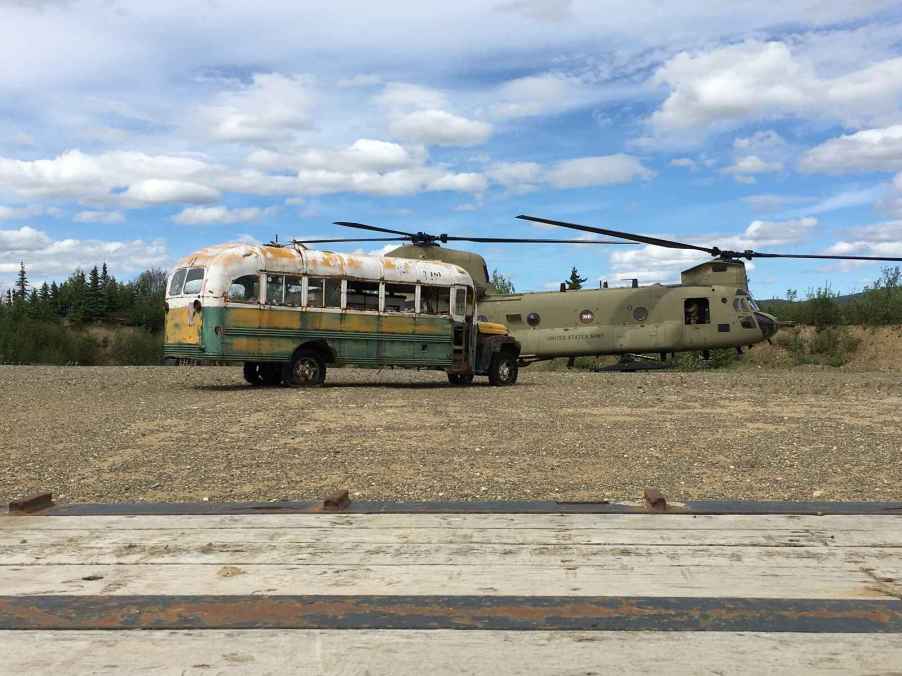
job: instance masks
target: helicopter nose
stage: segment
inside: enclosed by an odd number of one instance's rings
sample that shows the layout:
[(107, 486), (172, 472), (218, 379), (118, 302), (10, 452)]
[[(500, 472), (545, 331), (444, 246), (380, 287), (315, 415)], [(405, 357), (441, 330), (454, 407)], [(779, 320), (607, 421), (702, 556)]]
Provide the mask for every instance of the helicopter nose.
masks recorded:
[(773, 317), (761, 312), (755, 312), (756, 319), (765, 339), (772, 337), (777, 332), (778, 328), (777, 323)]

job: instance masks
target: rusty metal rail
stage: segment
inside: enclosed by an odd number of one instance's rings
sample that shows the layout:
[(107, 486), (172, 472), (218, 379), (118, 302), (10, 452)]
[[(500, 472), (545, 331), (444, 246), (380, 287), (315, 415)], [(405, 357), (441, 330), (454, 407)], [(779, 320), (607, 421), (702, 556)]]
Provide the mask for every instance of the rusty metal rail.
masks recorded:
[(466, 629), (488, 630), (731, 631), (864, 633), (902, 633), (902, 601), (711, 598), (504, 596), (254, 596), (56, 596), (0, 597), (0, 629), (63, 630), (116, 629)]

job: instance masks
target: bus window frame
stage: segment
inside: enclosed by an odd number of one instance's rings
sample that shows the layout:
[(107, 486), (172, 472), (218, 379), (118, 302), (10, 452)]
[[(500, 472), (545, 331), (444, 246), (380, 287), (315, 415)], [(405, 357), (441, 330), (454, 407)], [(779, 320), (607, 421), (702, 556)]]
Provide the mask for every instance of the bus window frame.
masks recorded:
[[(461, 322), (465, 321), (467, 314), (467, 301), (468, 291), (467, 286), (455, 285), (451, 287), (452, 291), (449, 304), (449, 314), (454, 321)], [(462, 291), (464, 295), (463, 311), (461, 314), (457, 314), (456, 310), (458, 305), (457, 300), (458, 295)]]
[[(384, 314), (395, 315), (415, 315), (416, 311), (419, 293), (419, 285), (414, 282), (397, 282), (393, 281), (389, 282), (381, 281), (381, 291), (380, 312)], [(388, 295), (387, 285), (413, 287), (414, 302), (414, 306), (413, 310), (386, 310), (386, 299)]]

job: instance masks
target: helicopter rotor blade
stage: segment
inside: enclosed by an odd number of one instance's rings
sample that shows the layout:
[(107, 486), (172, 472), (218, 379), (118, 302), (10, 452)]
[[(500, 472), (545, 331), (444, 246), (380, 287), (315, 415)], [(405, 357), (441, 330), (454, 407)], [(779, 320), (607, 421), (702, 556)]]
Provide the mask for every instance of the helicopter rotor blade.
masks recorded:
[(607, 240), (577, 240), (520, 238), (480, 237), (452, 236), (448, 236), (446, 241), (467, 241), (479, 243), (548, 243), (581, 244), (629, 245), (633, 244), (629, 242), (619, 242)]
[(764, 258), (780, 258), (803, 259), (847, 260), (877, 261), (890, 262), (902, 262), (902, 257), (881, 257), (865, 256), (843, 255), (828, 255), (806, 254), (781, 254), (751, 251), (747, 252), (751, 257)]
[(338, 221), (334, 224), (348, 227), (355, 228), (390, 234), (400, 235), (404, 238), (417, 239), (417, 234), (389, 229), (356, 222)]
[(309, 240), (305, 239), (293, 239), (292, 241), (297, 243), (306, 244), (331, 243), (358, 242), (381, 242), (400, 241), (408, 238), (398, 236), (400, 237), (372, 238), (347, 238), (325, 239), (313, 239)]
[(696, 250), (715, 256), (720, 255), (720, 250), (715, 248), (709, 248), (691, 244), (640, 235), (613, 230), (549, 219), (521, 214), (515, 217), (519, 219), (574, 229), (592, 233), (616, 237), (646, 244), (675, 249)]

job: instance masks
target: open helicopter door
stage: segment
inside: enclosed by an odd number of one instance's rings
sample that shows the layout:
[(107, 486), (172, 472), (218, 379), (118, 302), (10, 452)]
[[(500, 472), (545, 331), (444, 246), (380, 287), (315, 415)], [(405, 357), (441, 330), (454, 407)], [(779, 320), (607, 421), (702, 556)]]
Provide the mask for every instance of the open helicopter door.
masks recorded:
[(711, 316), (710, 299), (706, 297), (690, 297), (683, 300), (683, 332), (685, 344), (690, 347), (702, 347), (709, 343), (709, 337), (711, 326)]

